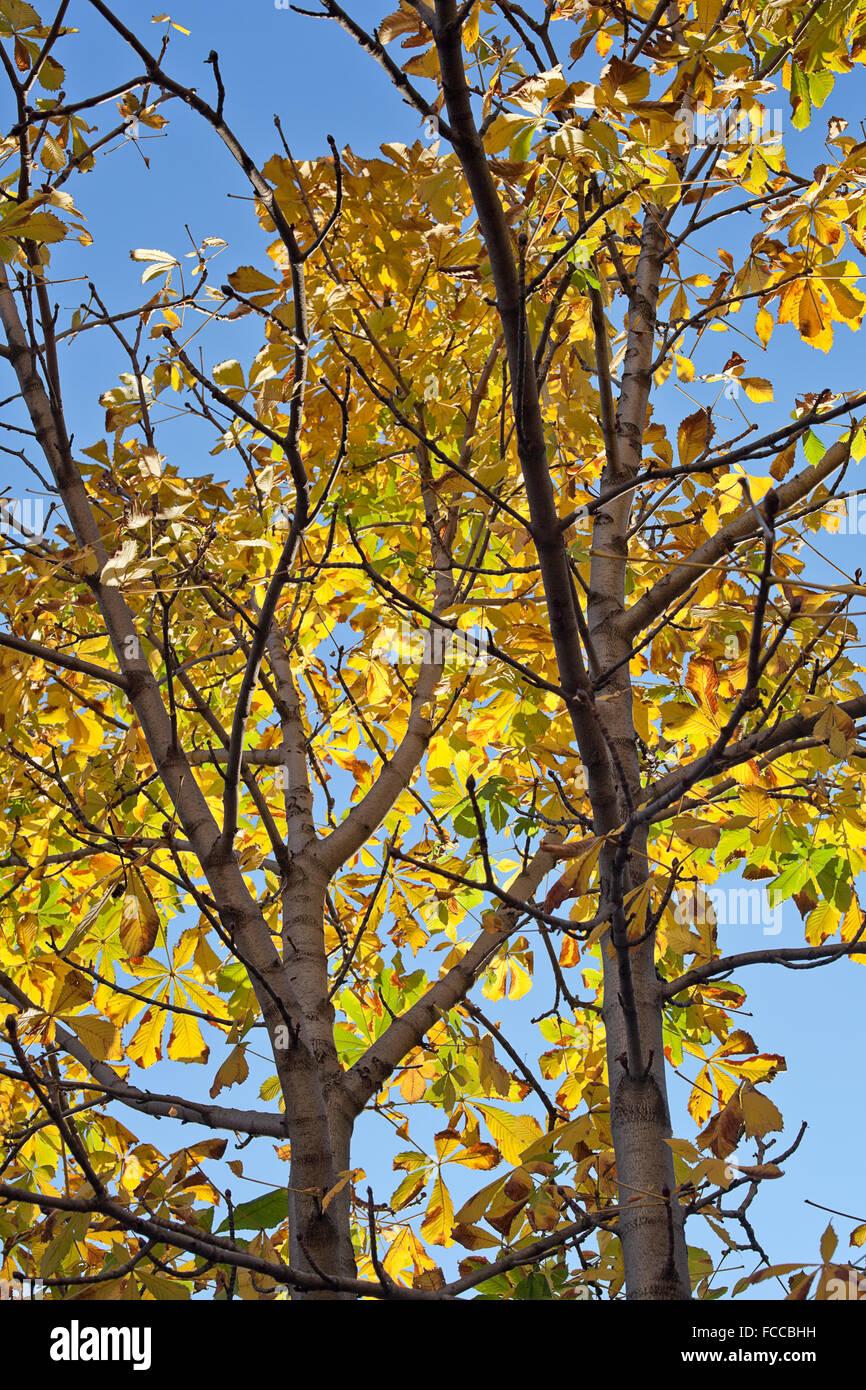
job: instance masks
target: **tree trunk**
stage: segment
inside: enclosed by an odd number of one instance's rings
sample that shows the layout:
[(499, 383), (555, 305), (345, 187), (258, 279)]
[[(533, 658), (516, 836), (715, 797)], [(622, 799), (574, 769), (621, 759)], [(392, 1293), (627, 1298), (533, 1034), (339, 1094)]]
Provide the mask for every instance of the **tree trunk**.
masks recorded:
[[(357, 1273), (351, 1236), (349, 1184), (344, 1185), (323, 1210), (323, 1192), (326, 1196), (350, 1167), (351, 1124), (341, 1115), (331, 1116), (326, 1127), (313, 1117), (300, 1117), (290, 1127), (291, 1157), (289, 1187), (290, 1264), (295, 1268), (313, 1273), (355, 1278)], [(292, 1300), (353, 1300), (355, 1294), (324, 1289), (317, 1291), (294, 1291)]]
[[(592, 552), (605, 551), (604, 559), (593, 558), (588, 614), (589, 640), (584, 642), (590, 666), (605, 670), (621, 661), (610, 683), (613, 698), (598, 706), (582, 659), (577, 602), (564, 537), (557, 513), (525, 301), (526, 289), (514, 242), (473, 116), (455, 0), (437, 0), (434, 30), (453, 145), (471, 191), (491, 266), (511, 374), (517, 443), (561, 684), (572, 695), (570, 711), (580, 754), (586, 768), (596, 834), (611, 835), (627, 820), (628, 808), (623, 779), (633, 802), (640, 788), (640, 772), (633, 720), (627, 642), (618, 629), (624, 606), (630, 494), (625, 493), (595, 516)], [(674, 1178), (664, 1066), (661, 1003), (654, 965), (654, 941), (634, 950), (624, 943), (624, 928), (619, 948), (610, 959), (611, 932), (604, 938), (604, 1009), (611, 1104), (611, 1124), (621, 1201), (628, 1211), (619, 1224), (629, 1299), (689, 1299), (690, 1295), (682, 1215), (673, 1194)], [(659, 283), (666, 243), (662, 220), (652, 209), (647, 216), (633, 302), (614, 443), (604, 317), (596, 327), (599, 391), (608, 450), (602, 486), (637, 474), (641, 459)], [(629, 857), (629, 887), (637, 887), (647, 876), (645, 843), (637, 836)], [(639, 1040), (637, 1074), (627, 1070), (629, 1032)], [(607, 896), (612, 856), (606, 852), (602, 859), (602, 904)], [(623, 917), (621, 886), (616, 910)]]
[[(672, 1150), (666, 1141), (671, 1135), (662, 1034), (662, 1002), (655, 967), (655, 936), (637, 947), (622, 947), (628, 956), (634, 1027), (640, 1044), (641, 1075), (628, 1074), (626, 1020), (620, 989), (621, 960), (604, 946), (604, 1017), (611, 1107), (611, 1128), (623, 1214), (619, 1224), (629, 1300), (691, 1298), (683, 1217), (676, 1197)], [(627, 546), (632, 492), (623, 492), (595, 514), (587, 621), (594, 656), (600, 670), (611, 671), (599, 709), (609, 746), (627, 786), (632, 807), (640, 800), (641, 771), (633, 718), (633, 691), (629, 665), (630, 639), (623, 635)], [(628, 321), (628, 338), (616, 418), (612, 421), (607, 330), (598, 292), (594, 297), (594, 321), (599, 388), (607, 447), (607, 462), (601, 479), (601, 491), (637, 477), (641, 467), (644, 429), (652, 380), (651, 368), (659, 287), (666, 247), (662, 209), (650, 209), (646, 214)], [(646, 830), (641, 826), (630, 845), (627, 885), (632, 891), (647, 880)], [(626, 822), (630, 810), (622, 787), (616, 824)], [(599, 833), (616, 828), (599, 824)]]

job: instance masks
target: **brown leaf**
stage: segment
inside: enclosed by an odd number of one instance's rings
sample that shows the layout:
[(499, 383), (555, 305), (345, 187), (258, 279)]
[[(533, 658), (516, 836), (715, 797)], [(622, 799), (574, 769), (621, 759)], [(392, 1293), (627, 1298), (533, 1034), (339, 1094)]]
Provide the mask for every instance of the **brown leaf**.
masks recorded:
[(515, 1219), (525, 1206), (525, 1200), (517, 1202), (510, 1206), (502, 1213), (496, 1216), (488, 1215), (487, 1219), (489, 1224), (507, 1239)]
[(817, 1271), (814, 1271), (807, 1276), (800, 1278), (794, 1286), (785, 1301), (807, 1301), (809, 1292)]
[(735, 1093), (722, 1110), (713, 1116), (706, 1128), (698, 1135), (697, 1142), (700, 1148), (709, 1148), (717, 1158), (728, 1158), (736, 1149), (743, 1130), (743, 1115), (738, 1097)]
[(469, 1250), (494, 1247), (499, 1245), (499, 1241), (480, 1227), (473, 1225), (457, 1224), (452, 1229), (453, 1239)]
[(527, 1173), (518, 1168), (512, 1174), (507, 1181), (504, 1188), (505, 1195), (513, 1202), (523, 1202), (533, 1190), (533, 1185)]
[(817, 907), (818, 901), (808, 889), (805, 888), (791, 895), (795, 904), (802, 919), (807, 918), (812, 911)]
[(769, 1178), (779, 1178), (784, 1176), (783, 1171), (777, 1164), (773, 1163), (760, 1164), (748, 1166), (738, 1165), (738, 1172), (742, 1175), (757, 1180), (763, 1180)]
[(772, 477), (778, 481), (782, 480), (794, 465), (796, 452), (796, 443), (779, 453), (771, 465), (769, 470)]

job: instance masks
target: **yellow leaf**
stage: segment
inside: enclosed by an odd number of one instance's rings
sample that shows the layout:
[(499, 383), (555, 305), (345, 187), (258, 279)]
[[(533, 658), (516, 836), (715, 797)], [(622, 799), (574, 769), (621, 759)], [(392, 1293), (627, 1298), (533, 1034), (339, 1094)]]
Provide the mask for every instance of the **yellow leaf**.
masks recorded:
[(583, 1074), (572, 1072), (562, 1084), (556, 1095), (556, 1104), (562, 1109), (569, 1112), (578, 1105), (590, 1078)]
[(779, 1110), (769, 1098), (753, 1088), (749, 1086), (744, 1088), (740, 1098), (740, 1102), (747, 1138), (763, 1137), (767, 1132), (783, 1130), (783, 1119)]
[(649, 907), (651, 887), (651, 880), (647, 879), (643, 884), (625, 894), (623, 901), (624, 904), (628, 935), (631, 940), (641, 936), (645, 928), (647, 913)]
[(686, 685), (696, 696), (701, 707), (714, 717), (717, 713), (718, 705), (719, 675), (714, 660), (693, 657), (690, 662), (686, 677)]
[(668, 730), (674, 731), (677, 738), (688, 737), (695, 745), (707, 742), (714, 742), (718, 735), (719, 729), (717, 721), (702, 710), (690, 704), (671, 703), (661, 707), (666, 735)]
[(326, 1211), (329, 1205), (334, 1199), (345, 1187), (352, 1177), (352, 1171), (347, 1171), (341, 1175), (337, 1182), (325, 1195), (323, 1199), (321, 1208), (322, 1212)]
[(647, 97), (650, 87), (650, 75), (648, 70), (632, 62), (614, 57), (603, 71), (601, 81), (602, 89), (611, 99), (626, 102), (640, 101)]
[(421, 1227), (421, 1234), (424, 1239), (435, 1245), (450, 1246), (453, 1242), (451, 1235), (454, 1222), (454, 1214), (453, 1203), (440, 1173), (434, 1181), (425, 1217)]
[(687, 465), (702, 455), (709, 443), (711, 427), (708, 411), (700, 410), (683, 419), (678, 431), (678, 451), (680, 465)]
[(417, 1274), (435, 1268), (435, 1262), (431, 1259), (411, 1227), (407, 1225), (401, 1228), (392, 1241), (383, 1261), (385, 1271), (395, 1279), (401, 1279), (410, 1269)]
[(722, 831), (718, 825), (694, 823), (689, 818), (680, 818), (674, 821), (674, 831), (687, 843), (702, 848), (714, 848), (718, 845)]
[(846, 942), (851, 941), (857, 936), (861, 929), (864, 919), (864, 915), (859, 903), (856, 893), (854, 893), (850, 904), (842, 919), (841, 926), (841, 939)]
[(129, 958), (135, 959), (147, 956), (155, 944), (160, 922), (155, 906), (140, 874), (134, 870), (129, 875), (128, 890), (123, 900), (119, 932), (121, 942)]
[(266, 1080), (261, 1086), (259, 1094), (261, 1099), (266, 1100), (272, 1100), (281, 1094), (281, 1086), (278, 1076), (274, 1075)]
[(431, 46), (426, 52), (412, 59), (404, 65), (404, 71), (410, 74), (434, 80), (439, 77), (440, 72), (438, 52), (435, 46)]
[(426, 1090), (426, 1083), (418, 1066), (404, 1068), (397, 1077), (401, 1094), (407, 1103), (413, 1103), (421, 1100)]
[(779, 312), (778, 319), (779, 323), (794, 322), (799, 308), (800, 301), (804, 294), (805, 283), (803, 279), (798, 279), (787, 284), (782, 293), (779, 303)]
[(104, 1061), (109, 1059), (118, 1060), (120, 1055), (118, 1046), (120, 1037), (119, 1030), (111, 1020), (98, 1015), (78, 1015), (62, 1021), (71, 1027), (88, 1050), (97, 1060)]
[(58, 962), (54, 967), (54, 973), (50, 998), (45, 1011), (55, 1017), (81, 1007), (90, 1001), (93, 994), (93, 985), (90, 979), (64, 962)]
[(829, 351), (833, 341), (833, 331), (829, 316), (825, 315), (819, 293), (810, 281), (805, 287), (799, 302), (798, 326), (801, 336), (814, 346), (825, 352)]
[(127, 1045), (126, 1052), (127, 1057), (144, 1068), (149, 1067), (162, 1058), (161, 1040), (166, 1014), (160, 1009), (153, 1009), (146, 1012), (139, 1027)]
[(821, 945), (829, 936), (833, 935), (838, 926), (840, 915), (839, 911), (831, 900), (825, 898), (808, 916), (805, 926), (806, 938), (810, 945), (815, 946)]
[(581, 956), (581, 943), (579, 939), (566, 935), (563, 939), (559, 960), (559, 964), (564, 968), (569, 968), (579, 963)]
[(497, 1148), (487, 1143), (478, 1143), (458, 1151), (450, 1156), (451, 1160), (473, 1170), (487, 1171), (497, 1166), (500, 1161), (501, 1156)]
[(387, 699), (390, 693), (390, 687), (387, 673), (379, 662), (371, 661), (367, 671), (366, 682), (366, 692), (371, 703), (379, 703)]
[(866, 304), (866, 298), (856, 286), (860, 278), (859, 268), (852, 262), (845, 261), (822, 267), (821, 275), (824, 291), (830, 297), (839, 316), (853, 327), (858, 327)]
[(62, 148), (52, 136), (46, 134), (40, 148), (40, 160), (44, 168), (51, 172), (58, 172), (64, 168), (66, 163), (66, 157)]
[(488, 970), (482, 988), (482, 993), (485, 998), (495, 1001), (505, 998), (508, 967), (507, 959), (494, 962)]
[(401, 35), (418, 33), (421, 27), (416, 16), (405, 11), (399, 10), (383, 18), (378, 28), (377, 37), (379, 42), (385, 46)]
[(774, 320), (772, 315), (766, 308), (761, 308), (758, 312), (755, 326), (757, 335), (764, 348), (769, 341), (773, 331), (774, 325)]
[(518, 962), (513, 958), (509, 958), (509, 965), (511, 980), (508, 992), (508, 998), (512, 1000), (518, 1000), (528, 993), (532, 986), (532, 978), (528, 971)]
[(103, 727), (96, 715), (89, 711), (70, 713), (67, 726), (71, 737), (76, 747), (88, 757), (101, 747), (103, 738)]
[(595, 43), (596, 50), (600, 56), (604, 56), (612, 46), (614, 40), (606, 28), (600, 28), (596, 36)]
[(507, 1177), (500, 1177), (483, 1188), (471, 1197), (457, 1213), (456, 1220), (458, 1224), (471, 1225), (478, 1221), (492, 1204), (504, 1187)]
[(709, 35), (722, 9), (721, 0), (696, 0), (696, 18), (699, 29), (704, 35)]
[(173, 1061), (206, 1063), (209, 1056), (209, 1049), (203, 1039), (197, 1020), (191, 1014), (174, 1014), (172, 1027), (168, 1043), (168, 1055)]
[(424, 1172), (420, 1173), (407, 1173), (391, 1197), (390, 1202), (391, 1210), (395, 1212), (400, 1210), (415, 1198), (424, 1186), (426, 1180)]
[(772, 402), (774, 398), (773, 387), (769, 380), (761, 378), (744, 377), (740, 379), (740, 384), (745, 388), (747, 396), (756, 403)]
[(434, 1137), (434, 1141), (437, 1159), (441, 1162), (453, 1155), (460, 1146), (460, 1135), (456, 1130), (448, 1128), (437, 1133)]
[(481, 1103), (476, 1107), (484, 1117), (492, 1137), (507, 1163), (517, 1166), (520, 1162), (523, 1151), (541, 1135), (542, 1131), (537, 1121), (531, 1115), (516, 1115)]
[(790, 446), (777, 455), (770, 467), (770, 472), (773, 478), (780, 482), (783, 479), (794, 465), (796, 453), (796, 444)]
[(469, 18), (465, 21), (463, 31), (463, 41), (465, 46), (470, 50), (474, 49), (478, 41), (479, 37), (480, 5), (475, 5), (472, 10)]

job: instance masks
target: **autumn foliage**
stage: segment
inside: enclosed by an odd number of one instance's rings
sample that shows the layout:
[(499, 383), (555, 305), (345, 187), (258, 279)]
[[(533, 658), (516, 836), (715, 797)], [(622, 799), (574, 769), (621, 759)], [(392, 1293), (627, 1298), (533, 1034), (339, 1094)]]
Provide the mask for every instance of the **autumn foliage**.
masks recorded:
[[(341, 130), (321, 159), (296, 159), (279, 125), (275, 152), (246, 151), (226, 123), (218, 55), (208, 98), (172, 78), (172, 21), (132, 32), (99, 0), (40, 17), (22, 0), (0, 0), (0, 32), (7, 83), (0, 238), (4, 433), (18, 491), (40, 477), (55, 511), (38, 534), (7, 510), (0, 564), (0, 893), (0, 1220), (5, 1276), (41, 1275), (56, 1298), (635, 1298), (729, 1297), (774, 1275), (776, 1297), (824, 1297), (841, 1267), (829, 1232), (818, 1262), (776, 1268), (759, 1240), (760, 1188), (797, 1150), (771, 1092), (784, 1060), (745, 1008), (750, 963), (855, 969), (864, 923), (855, 880), (864, 863), (865, 690), (850, 605), (866, 592), (856, 575), (814, 583), (808, 566), (866, 450), (862, 397), (769, 378), (760, 357), (782, 335), (800, 337), (824, 363), (862, 327), (866, 146), (834, 118), (820, 168), (804, 167), (801, 142), (835, 84), (861, 80), (866, 8), (771, 4), (413, 3), (371, 25), (327, 0), (319, 8), (368, 49), (370, 88), (394, 80), (427, 132), (362, 159)], [(95, 268), (79, 309), (54, 312), (67, 255), (87, 246), (88, 173), (104, 158), (127, 159), (143, 129), (169, 141), (178, 102), (192, 108), (216, 179), (245, 179), (252, 202), (248, 241), (133, 250), (143, 302), (106, 305)], [(749, 940), (736, 958), (722, 955), (710, 893), (729, 881), (766, 888), (803, 919), (802, 942)], [(80, 91), (72, 41), (76, 8), (93, 9), (125, 42), (144, 76), (118, 95)], [(83, 439), (63, 387), (64, 360), (111, 333), (128, 361), (117, 383), (100, 382), (104, 434)], [(670, 1123), (668, 1069), (690, 1078), (689, 1114)], [(785, 140), (761, 138), (767, 112), (783, 105)], [(176, 413), (200, 440), (195, 461), (177, 444)], [(713, 115), (725, 137), (696, 139)], [(256, 1152), (274, 1181), (255, 1187)]]

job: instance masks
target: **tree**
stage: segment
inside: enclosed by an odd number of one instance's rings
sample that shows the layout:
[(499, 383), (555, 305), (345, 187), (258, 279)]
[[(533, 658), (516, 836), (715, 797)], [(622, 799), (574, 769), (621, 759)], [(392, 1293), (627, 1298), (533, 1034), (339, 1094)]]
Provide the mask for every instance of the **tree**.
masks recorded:
[[(3, 63), (16, 114), (4, 140), (0, 299), (12, 454), (52, 496), (53, 526), (34, 529), (8, 504), (2, 575), (4, 841), (1, 997), (8, 1008), (0, 1091), (6, 1149), (0, 1181), (3, 1276), (38, 1275), (70, 1297), (289, 1296), (305, 1299), (601, 1296), (677, 1300), (719, 1292), (708, 1257), (686, 1247), (686, 1218), (754, 1261), (739, 1287), (775, 1272), (748, 1216), (751, 1202), (800, 1141), (773, 1148), (783, 1118), (763, 1088), (785, 1064), (738, 1026), (749, 964), (810, 968), (866, 953), (854, 878), (864, 862), (862, 692), (850, 604), (865, 588), (804, 578), (803, 535), (830, 523), (850, 464), (866, 452), (858, 415), (866, 394), (785, 394), (791, 422), (767, 432), (749, 417), (774, 391), (734, 350), (720, 369), (715, 332), (763, 344), (786, 330), (822, 352), (862, 321), (864, 147), (833, 118), (822, 167), (807, 174), (765, 128), (781, 81), (797, 132), (860, 58), (863, 6), (531, 3), (408, 0), (372, 30), (330, 0), (315, 11), (350, 33), (421, 118), (430, 137), (362, 160), (347, 148), (301, 162), (286, 144), (261, 167), (233, 132), (217, 53), (210, 100), (172, 78), (167, 39), (156, 53), (101, 0), (87, 3), (127, 45), (139, 75), (73, 101), (62, 59), (73, 6), (44, 21), (22, 0), (0, 0)], [(195, 243), (190, 276), (179, 251), (135, 250), (149, 298), (131, 310), (109, 308), (95, 283), (70, 318), (55, 303), (66, 255), (88, 240), (76, 192), (103, 149), (164, 128), (181, 101), (248, 181), (261, 232), (254, 259), (215, 284), (219, 237)], [(720, 955), (710, 895), (732, 870), (798, 902), (807, 944)], [(83, 448), (64, 400), (61, 363), (98, 332), (114, 335), (129, 367), (105, 395), (105, 436)], [(234, 1202), (216, 1167), (231, 1132), (288, 1162), (286, 1183), (247, 1203)], [(352, 1132), (369, 1109), (395, 1130), (402, 1181), (386, 1202), (366, 1187)], [(138, 1074), (161, 1060), (207, 1065), (211, 1045), (222, 1057), (207, 1096), (149, 1091)], [(689, 1107), (700, 1135), (673, 1137), (665, 1074), (685, 1053), (701, 1060)], [(176, 462), (171, 417), (180, 405), (233, 481)], [(669, 426), (652, 404), (666, 380), (698, 378), (719, 394)], [(151, 1115), (215, 1132), (167, 1154), (126, 1126)], [(265, 1046), (274, 1063), (257, 1110), (225, 1103)], [(517, 1001), (533, 987), (542, 1055), (531, 1065)], [(441, 1272), (439, 1246), (465, 1249), (456, 1277)], [(816, 1292), (839, 1273), (828, 1233)], [(815, 1282), (801, 1265), (789, 1285), (799, 1299)], [(225, 357), (255, 327), (260, 350)], [(448, 1185), (455, 1169), (468, 1195), (458, 1211)]]

